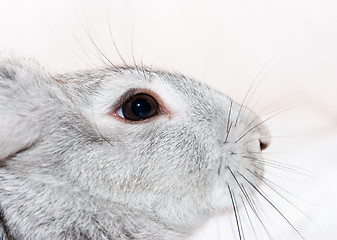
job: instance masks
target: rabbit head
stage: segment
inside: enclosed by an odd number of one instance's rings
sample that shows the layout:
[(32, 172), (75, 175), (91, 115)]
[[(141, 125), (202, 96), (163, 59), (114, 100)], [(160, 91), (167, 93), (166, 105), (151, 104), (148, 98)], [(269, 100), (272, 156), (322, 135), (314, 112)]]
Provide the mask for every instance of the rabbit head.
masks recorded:
[[(136, 212), (149, 222), (141, 231), (125, 230), (131, 238), (169, 239), (190, 234), (212, 216), (225, 213), (232, 210), (232, 198), (254, 193), (263, 175), (262, 152), (270, 143), (270, 135), (264, 123), (250, 110), (211, 88), (182, 75), (139, 67), (95, 69), (72, 73), (50, 76), (36, 63), (30, 60), (4, 57), (0, 63), (0, 112), (2, 117), (0, 135), (1, 140), (0, 201), (5, 221), (12, 235), (20, 231), (16, 221), (25, 217), (29, 219), (29, 211), (36, 211), (33, 206), (24, 214), (12, 213), (26, 201), (55, 208), (59, 215), (70, 215), (88, 209), (88, 215), (96, 213), (89, 210), (92, 205), (103, 206), (107, 210), (100, 218), (102, 228), (107, 232), (119, 230), (118, 226), (104, 226), (105, 222), (114, 222), (114, 217), (121, 214), (112, 209), (115, 205), (122, 206), (132, 226), (137, 226), (139, 219), (132, 215)], [(40, 211), (41, 219), (53, 214)], [(48, 227), (56, 229), (58, 225), (50, 221)], [(39, 195), (29, 194), (33, 190), (44, 197), (44, 202)], [(18, 192), (30, 198), (18, 197)], [(41, 236), (57, 236), (50, 233)], [(54, 193), (61, 190), (64, 195)], [(59, 203), (63, 198), (68, 200)]]

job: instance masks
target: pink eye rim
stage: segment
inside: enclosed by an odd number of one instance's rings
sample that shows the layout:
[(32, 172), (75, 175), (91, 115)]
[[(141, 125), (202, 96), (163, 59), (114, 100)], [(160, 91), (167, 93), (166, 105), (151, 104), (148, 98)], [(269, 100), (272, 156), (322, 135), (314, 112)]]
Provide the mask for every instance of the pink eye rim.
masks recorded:
[(121, 117), (127, 119), (125, 120), (134, 121), (142, 121), (153, 117), (159, 114), (159, 104), (155, 98), (148, 94), (140, 93), (138, 93), (128, 98), (122, 105), (118, 110), (117, 113)]
[[(114, 117), (118, 120), (128, 124), (132, 124), (145, 123), (153, 120), (164, 115), (167, 115), (170, 120), (172, 117), (173, 111), (165, 106), (165, 105), (162, 99), (157, 93), (150, 89), (140, 88), (132, 88), (127, 91), (123, 94), (121, 96), (111, 108), (112, 110), (107, 113), (109, 115)], [(158, 106), (158, 111), (153, 115), (147, 118), (146, 118), (139, 120), (130, 120), (124, 117), (122, 109), (124, 104), (135, 96), (137, 96), (138, 95), (144, 95), (154, 99)]]

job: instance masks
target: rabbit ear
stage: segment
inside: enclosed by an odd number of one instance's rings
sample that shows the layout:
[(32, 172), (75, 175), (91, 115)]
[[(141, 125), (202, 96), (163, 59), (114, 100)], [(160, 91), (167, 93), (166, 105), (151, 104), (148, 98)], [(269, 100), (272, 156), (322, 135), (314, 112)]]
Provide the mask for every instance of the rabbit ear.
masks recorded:
[(14, 155), (18, 152), (28, 148), (38, 140), (41, 128), (35, 113), (37, 108), (31, 102), (32, 97), (29, 95), (33, 91), (31, 82), (29, 80), (29, 72), (16, 62), (17, 63), (12, 63), (9, 61), (0, 61), (0, 161), (1, 163), (9, 157)]
[(38, 139), (40, 134), (40, 129), (39, 124), (28, 118), (28, 116), (20, 115), (21, 114), (14, 115), (6, 113), (4, 114), (3, 110), (0, 106), (0, 114), (1, 118), (0, 123), (0, 161), (3, 162), (8, 157), (16, 154), (16, 153), (26, 149), (33, 145)]

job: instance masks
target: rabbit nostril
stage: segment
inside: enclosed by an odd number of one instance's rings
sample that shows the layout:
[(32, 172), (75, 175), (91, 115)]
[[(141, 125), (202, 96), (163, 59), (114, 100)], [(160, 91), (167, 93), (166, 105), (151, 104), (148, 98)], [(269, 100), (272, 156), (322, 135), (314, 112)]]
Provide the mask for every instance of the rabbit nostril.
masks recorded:
[(269, 143), (267, 142), (262, 141), (264, 140), (259, 139), (259, 144), (261, 152), (262, 151), (266, 149), (269, 145)]

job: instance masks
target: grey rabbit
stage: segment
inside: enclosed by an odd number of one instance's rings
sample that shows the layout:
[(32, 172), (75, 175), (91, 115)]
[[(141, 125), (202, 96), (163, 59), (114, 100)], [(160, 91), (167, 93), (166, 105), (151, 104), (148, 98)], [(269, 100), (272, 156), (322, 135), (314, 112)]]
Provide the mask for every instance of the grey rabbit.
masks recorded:
[(264, 123), (252, 111), (219, 92), (185, 76), (139, 66), (101, 68), (51, 76), (34, 60), (3, 52), (0, 57), (0, 239), (182, 239), (188, 237), (212, 217), (233, 211), (231, 198), (254, 194), (264, 173), (263, 151), (270, 143), (270, 134)]

